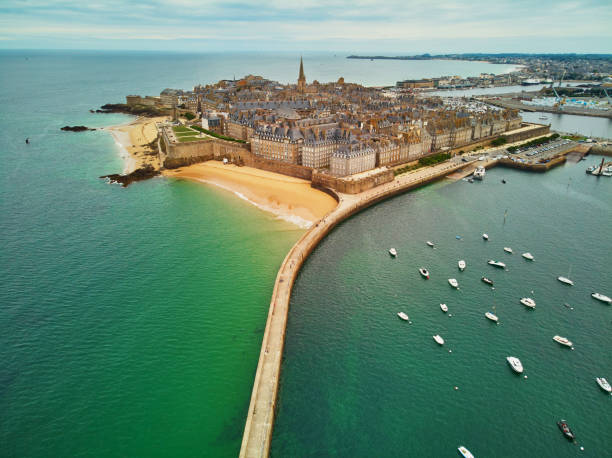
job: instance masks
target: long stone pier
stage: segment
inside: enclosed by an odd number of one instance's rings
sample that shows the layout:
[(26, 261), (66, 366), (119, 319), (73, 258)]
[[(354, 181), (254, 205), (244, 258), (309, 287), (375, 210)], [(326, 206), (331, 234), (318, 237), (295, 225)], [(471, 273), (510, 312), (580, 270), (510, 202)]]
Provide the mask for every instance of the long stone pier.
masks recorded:
[(273, 291), (265, 329), (240, 451), (240, 458), (262, 458), (268, 456), (272, 434), (279, 381), (290, 298), (293, 285), (299, 271), (305, 260), (323, 238), (338, 224), (352, 215), (378, 202), (437, 180), (466, 166), (457, 159), (431, 167), (421, 169), (396, 177), (393, 181), (361, 193), (352, 195), (338, 194), (339, 202), (336, 208), (310, 228), (291, 249), (284, 260), (277, 275)]

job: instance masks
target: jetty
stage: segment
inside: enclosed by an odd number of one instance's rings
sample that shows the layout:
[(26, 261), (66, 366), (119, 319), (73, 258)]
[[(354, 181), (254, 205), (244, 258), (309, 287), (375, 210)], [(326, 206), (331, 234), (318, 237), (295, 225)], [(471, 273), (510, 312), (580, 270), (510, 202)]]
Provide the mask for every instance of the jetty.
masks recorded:
[(395, 195), (401, 194), (440, 179), (462, 168), (465, 164), (459, 161), (452, 161), (413, 171), (397, 177), (393, 181), (358, 194), (347, 194), (335, 193), (338, 203), (337, 207), (314, 225), (299, 239), (286, 256), (278, 272), (273, 290), (248, 412), (239, 457), (244, 458), (265, 457), (269, 454), (275, 411), (291, 292), (296, 278), (303, 263), (324, 237), (336, 226), (347, 218), (376, 203)]

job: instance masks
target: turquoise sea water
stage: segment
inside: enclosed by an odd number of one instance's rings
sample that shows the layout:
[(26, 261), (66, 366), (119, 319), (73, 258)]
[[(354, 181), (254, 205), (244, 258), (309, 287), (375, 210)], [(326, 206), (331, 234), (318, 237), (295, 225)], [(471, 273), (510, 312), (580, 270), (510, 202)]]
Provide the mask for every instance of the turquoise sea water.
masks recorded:
[[(466, 445), (477, 457), (517, 457), (608, 456), (612, 447), (612, 398), (596, 385), (595, 376), (612, 377), (612, 307), (590, 298), (591, 291), (612, 294), (612, 268), (608, 258), (612, 250), (612, 180), (585, 175), (584, 169), (597, 158), (585, 162), (568, 164), (543, 175), (498, 168), (488, 172), (484, 182), (443, 182), (388, 200), (344, 222), (326, 238), (307, 261), (295, 285), (291, 301), (278, 410), (272, 445), (272, 456), (456, 456), (458, 445)], [(557, 429), (556, 420), (566, 419), (577, 436), (578, 445), (569, 443)], [(526, 380), (512, 372), (504, 358), (518, 356), (525, 367)], [(558, 333), (574, 341), (574, 351), (551, 340)], [(536, 310), (527, 310), (518, 300), (528, 295), (536, 300)], [(507, 272), (487, 265), (488, 258), (506, 262)], [(500, 318), (499, 326), (486, 319), (483, 313), (493, 310)], [(431, 280), (423, 280), (417, 270), (422, 265), (431, 271)], [(575, 284), (572, 288), (555, 280), (560, 275), (571, 277)], [(484, 274), (495, 281), (494, 291), (480, 280)], [(398, 320), (397, 312), (406, 311), (413, 324)], [(447, 341), (442, 348), (431, 337), (438, 333)], [(454, 291), (446, 280), (455, 277), (461, 288)], [(520, 256), (528, 250), (536, 257), (531, 263)], [(457, 260), (466, 259), (467, 270), (459, 272)], [(395, 260), (386, 251), (393, 246), (399, 251)], [(446, 316), (438, 306), (444, 302), (450, 309)], [(424, 244), (427, 239), (436, 242), (435, 250)], [(514, 249), (512, 256), (502, 251), (505, 245)], [(483, 231), (490, 235), (488, 243), (481, 238)]]
[(104, 60), (68, 55), (16, 59), (12, 56), (1, 56), (0, 119), (4, 134), (0, 137), (0, 190), (0, 456), (22, 457), (103, 456), (236, 456), (239, 448), (272, 287), (279, 264), (303, 230), (282, 221), (217, 188), (159, 178), (123, 188), (108, 184), (97, 176), (123, 170), (113, 139), (106, 132), (66, 133), (58, 129), (65, 124), (109, 125), (127, 121), (127, 116), (89, 114), (87, 110), (108, 101), (120, 100), (128, 86), (136, 85), (138, 72), (121, 73), (122, 58)]

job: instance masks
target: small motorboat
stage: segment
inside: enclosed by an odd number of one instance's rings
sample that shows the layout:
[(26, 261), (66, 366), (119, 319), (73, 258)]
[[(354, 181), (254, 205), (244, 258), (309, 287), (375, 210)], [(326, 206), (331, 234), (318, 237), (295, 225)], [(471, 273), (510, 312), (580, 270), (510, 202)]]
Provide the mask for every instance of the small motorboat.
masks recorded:
[(392, 257), (396, 257), (397, 256), (397, 252), (395, 248), (391, 248), (390, 250), (389, 248), (389, 253)]
[(420, 273), (424, 278), (429, 279), (429, 271), (426, 269), (422, 267), (418, 269)]
[(534, 260), (534, 256), (531, 253), (527, 252), (525, 253), (522, 254), (522, 257), (526, 258), (525, 259), (533, 261)]
[(519, 374), (523, 373), (523, 367), (521, 362), (519, 359), (515, 357), (510, 356), (506, 358), (509, 364), (514, 371)]
[(552, 339), (562, 345), (569, 347), (573, 347), (571, 346), (573, 345), (571, 341), (564, 337), (558, 336), (560, 335), (555, 335)]
[(434, 247), (434, 243), (430, 241), (427, 241), (426, 244), (431, 247), (433, 248)]
[(449, 278), (451, 279), (448, 279), (449, 284), (454, 288), (459, 288), (459, 285), (457, 280), (453, 278)]
[(612, 387), (605, 378), (601, 377), (602, 378), (596, 378), (596, 381), (598, 385), (599, 385), (601, 389), (609, 393), (611, 393), (612, 391)]
[(462, 237), (460, 235), (456, 235), (456, 239), (459, 240), (461, 240)]
[(403, 312), (400, 312), (397, 314), (399, 318), (405, 321), (409, 321), (409, 318), (407, 314)]
[(611, 298), (600, 293), (592, 293), (591, 295), (593, 298), (608, 304), (612, 303), (612, 299)]
[(590, 166), (586, 169), (586, 173), (588, 174), (592, 174), (596, 169), (596, 167), (594, 166)]
[(506, 180), (504, 179), (503, 179), (500, 181), (504, 184), (506, 184)]
[(493, 281), (486, 277), (482, 277), (481, 280), (486, 283), (490, 285), (491, 286), (493, 286)]
[(491, 312), (486, 312), (485, 315), (485, 317), (492, 321), (497, 323), (498, 322), (498, 318), (496, 315)]
[(458, 263), (458, 267), (462, 272), (466, 267), (466, 262), (463, 260), (459, 260)]
[(574, 440), (575, 436), (567, 424), (565, 420), (562, 419), (561, 421), (557, 422), (557, 424), (559, 428), (565, 437), (569, 440)]
[(474, 458), (474, 456), (467, 448), (463, 446), (459, 446), (458, 449), (459, 453), (465, 458)]
[(527, 307), (534, 309), (536, 305), (535, 301), (531, 298), (521, 298), (520, 301), (520, 303)]
[(501, 268), (505, 268), (506, 267), (505, 263), (499, 261), (489, 260), (488, 259), (488, 264), (493, 266)]
[(483, 232), (482, 237), (485, 240), (489, 240), (489, 238), (488, 234), (484, 233)]
[(512, 254), (513, 252), (512, 248), (508, 247), (504, 247), (503, 250), (507, 253)]
[(445, 313), (448, 312), (448, 308), (446, 304), (442, 303), (440, 305), (441, 310)]
[(444, 343), (444, 339), (439, 335), (434, 335), (433, 338), (439, 345), (443, 345)]
[(568, 285), (572, 286), (574, 285), (573, 281), (566, 277), (560, 276), (556, 279), (561, 282)]

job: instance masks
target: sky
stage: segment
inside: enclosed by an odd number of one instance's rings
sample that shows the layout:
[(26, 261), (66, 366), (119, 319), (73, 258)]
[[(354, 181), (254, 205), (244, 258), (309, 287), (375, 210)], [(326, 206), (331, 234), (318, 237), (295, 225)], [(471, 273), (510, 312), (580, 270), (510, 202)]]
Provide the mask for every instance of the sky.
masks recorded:
[(70, 49), (147, 50), (201, 52), (228, 51), (342, 51), (358, 53), (395, 54), (475, 52), (565, 52), (612, 53), (612, 0), (557, 1), (545, 0), (404, 0), (351, 0), (228, 0), (224, 1), (196, 0), (91, 0), (76, 2), (57, 0), (0, 0), (0, 49)]

